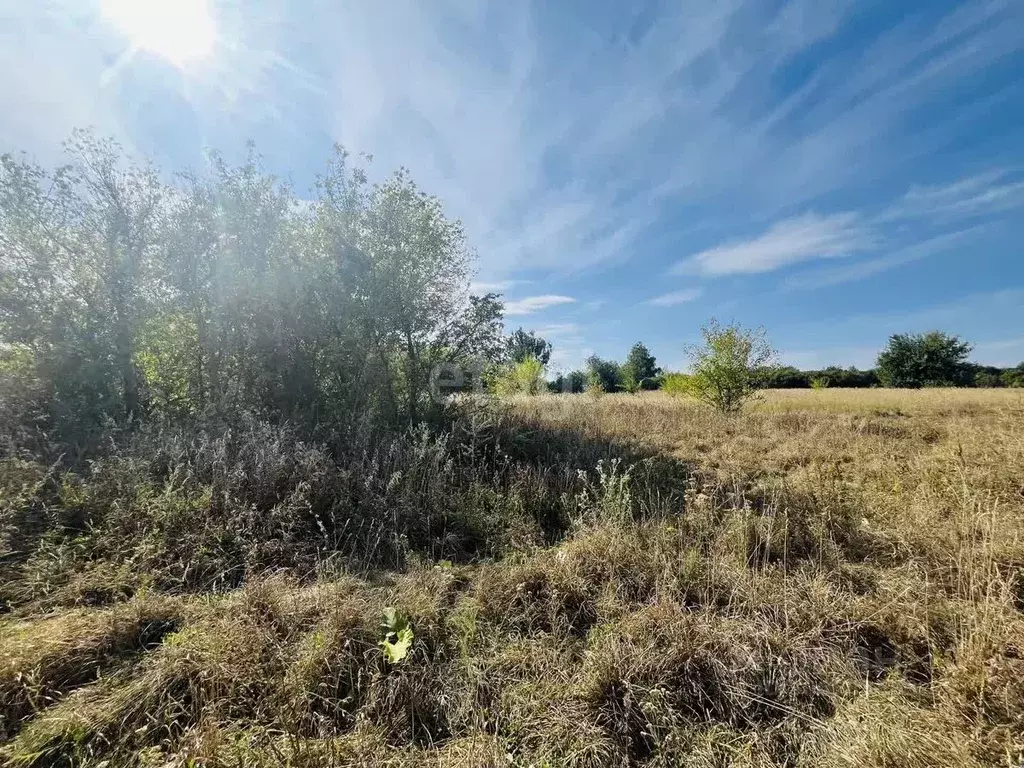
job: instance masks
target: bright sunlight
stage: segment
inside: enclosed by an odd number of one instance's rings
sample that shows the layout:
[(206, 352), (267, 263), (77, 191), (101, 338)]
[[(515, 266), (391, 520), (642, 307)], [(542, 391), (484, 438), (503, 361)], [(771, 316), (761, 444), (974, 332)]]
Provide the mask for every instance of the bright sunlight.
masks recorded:
[(215, 27), (207, 0), (99, 0), (103, 15), (127, 37), (135, 48), (145, 50), (162, 57), (179, 68), (208, 56), (215, 41)]

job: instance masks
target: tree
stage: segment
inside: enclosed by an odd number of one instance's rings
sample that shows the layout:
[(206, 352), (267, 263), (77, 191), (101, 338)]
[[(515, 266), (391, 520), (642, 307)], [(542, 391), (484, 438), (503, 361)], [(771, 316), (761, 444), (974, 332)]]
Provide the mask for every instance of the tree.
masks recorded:
[(972, 380), (972, 386), (980, 388), (997, 388), (1005, 386), (1000, 369), (993, 369), (979, 366), (974, 370)]
[(686, 389), (691, 396), (723, 413), (732, 413), (740, 410), (745, 402), (755, 395), (764, 383), (760, 371), (771, 364), (776, 354), (767, 340), (764, 329), (749, 330), (735, 324), (721, 325), (713, 319), (701, 329), (703, 343), (689, 347), (692, 373), (685, 383)]
[(615, 392), (621, 387), (621, 370), (619, 365), (616, 361), (602, 359), (596, 355), (592, 355), (586, 361), (588, 387), (599, 389), (604, 392)]
[(566, 373), (559, 373), (556, 378), (549, 383), (549, 390), (554, 393), (581, 393), (585, 391), (587, 384), (587, 372), (580, 370), (573, 370)]
[(344, 427), (371, 417), (391, 424), (422, 419), (431, 370), (443, 362), (475, 369), (477, 360), (497, 362), (506, 352), (501, 303), (496, 295), (469, 296), (470, 251), (461, 224), (446, 217), (437, 199), (420, 191), (403, 170), (374, 186), (339, 147), (317, 182), (310, 201), (299, 201), (288, 184), (267, 173), (253, 147), (237, 168), (212, 153), (203, 174), (181, 174), (164, 181), (155, 168), (130, 160), (117, 144), (83, 133), (68, 144), (69, 162), (51, 171), (11, 155), (0, 156), (0, 349), (17, 348), (17, 366), (0, 367), (0, 376), (31, 384), (32, 398), (23, 398), (34, 428), (55, 438), (55, 450), (78, 459), (102, 444), (111, 424), (124, 431), (144, 419), (177, 420), (212, 416), (221, 422), (242, 414), (256, 413), (309, 426)]
[(50, 424), (76, 446), (95, 437), (108, 419), (123, 425), (143, 416), (145, 394), (136, 360), (136, 343), (140, 328), (155, 301), (154, 266), (160, 254), (158, 239), (163, 223), (165, 191), (152, 167), (129, 162), (116, 142), (96, 139), (90, 132), (76, 132), (65, 147), (70, 162), (51, 172), (9, 155), (0, 156), (0, 342), (25, 344), (38, 374), (49, 390), (47, 398)]
[(1015, 388), (1024, 388), (1024, 361), (1015, 368), (1007, 369), (1000, 375), (1004, 386)]
[(510, 362), (499, 368), (492, 381), (492, 388), (497, 395), (537, 395), (545, 388), (544, 375), (544, 366), (538, 358), (533, 356), (528, 356), (519, 362)]
[(919, 388), (925, 386), (963, 386), (969, 384), (971, 372), (967, 361), (972, 346), (955, 336), (936, 331), (923, 334), (895, 334), (890, 337), (887, 348), (880, 353), (877, 362), (877, 376), (884, 386), (902, 388)]
[(513, 362), (521, 362), (531, 356), (537, 359), (545, 366), (549, 363), (552, 350), (552, 346), (550, 342), (537, 335), (532, 331), (526, 332), (521, 326), (506, 339), (507, 358)]
[(805, 389), (809, 387), (811, 374), (803, 372), (792, 366), (766, 366), (757, 373), (764, 389)]
[(865, 388), (876, 385), (878, 381), (874, 371), (861, 371), (852, 366), (845, 369), (835, 365), (827, 367), (817, 374), (828, 380), (828, 386), (835, 388)]
[(656, 359), (641, 342), (637, 342), (631, 349), (625, 362), (621, 367), (620, 375), (623, 388), (630, 392), (635, 392), (641, 389), (656, 389), (658, 385), (657, 378), (662, 371), (656, 364)]

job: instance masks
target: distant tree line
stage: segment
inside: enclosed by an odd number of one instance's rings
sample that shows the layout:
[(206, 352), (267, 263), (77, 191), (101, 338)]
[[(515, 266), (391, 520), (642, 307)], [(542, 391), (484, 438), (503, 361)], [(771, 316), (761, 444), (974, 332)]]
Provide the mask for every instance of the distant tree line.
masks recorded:
[[(914, 388), (939, 386), (956, 387), (1024, 387), (1024, 362), (1015, 367), (1002, 368), (969, 362), (971, 345), (954, 336), (935, 331), (922, 334), (894, 334), (878, 357), (875, 368), (868, 369), (834, 366), (812, 370), (801, 370), (793, 366), (773, 364), (757, 365), (751, 374), (760, 389), (870, 388), (875, 387)], [(594, 355), (587, 359), (585, 368), (557, 374), (547, 385), (551, 392), (579, 393), (589, 390), (607, 392), (633, 392), (641, 390), (665, 388), (669, 376), (677, 375), (664, 372), (643, 343), (638, 342), (631, 349), (624, 364)], [(740, 330), (737, 326), (728, 326), (717, 331)]]
[(896, 334), (890, 337), (887, 347), (879, 354), (875, 368), (863, 370), (854, 367), (844, 368), (832, 366), (819, 370), (802, 371), (790, 366), (766, 368), (763, 372), (765, 388), (861, 388), (878, 387), (915, 388), (939, 386), (952, 387), (1024, 387), (1024, 362), (1013, 368), (1002, 368), (977, 364), (968, 360), (972, 346), (955, 336), (935, 331), (922, 334)]

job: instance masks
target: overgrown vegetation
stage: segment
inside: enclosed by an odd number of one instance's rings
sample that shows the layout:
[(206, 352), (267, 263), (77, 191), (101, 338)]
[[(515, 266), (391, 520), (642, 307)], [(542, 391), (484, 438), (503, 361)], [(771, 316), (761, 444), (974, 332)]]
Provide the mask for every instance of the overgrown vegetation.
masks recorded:
[[(470, 255), (459, 228), (401, 172), (376, 186), (339, 151), (308, 201), (261, 171), (254, 155), (239, 169), (213, 158), (211, 176), (162, 181), (156, 170), (129, 164), (112, 144), (83, 136), (71, 147), (71, 164), (52, 173), (5, 156), (0, 181), (0, 387), (0, 764), (18, 766), (640, 766), (1010, 766), (1024, 758), (1024, 535), (1024, 404), (1016, 391), (903, 390), (772, 392), (751, 403), (771, 357), (762, 335), (711, 325), (691, 375), (664, 374), (664, 388), (703, 393), (717, 409), (641, 388), (662, 373), (640, 343), (624, 365), (594, 357), (589, 387), (596, 396), (478, 397), (465, 382), (481, 369), (512, 394), (539, 394), (550, 344), (526, 331), (503, 338), (498, 296), (468, 296)], [(441, 371), (457, 398), (437, 397)]]
[(3, 252), (3, 278), (0, 282), (0, 334), (5, 344), (3, 399), (10, 412), (6, 425), (29, 425), (53, 454), (76, 459), (95, 454), (111, 431), (143, 420), (179, 423), (249, 412), (314, 428), (351, 429), (355, 418), (380, 424), (417, 423), (423, 414), (431, 369), (442, 363), (466, 365), (474, 358), (495, 359), (502, 348), (500, 301), (494, 295), (468, 296), (471, 262), (461, 225), (444, 217), (439, 201), (421, 192), (403, 171), (373, 186), (340, 148), (317, 181), (313, 199), (301, 203), (288, 186), (262, 171), (254, 153), (237, 169), (212, 155), (208, 176), (185, 175), (166, 186), (155, 169), (126, 159), (116, 144), (81, 133), (68, 146), (69, 164), (51, 172), (5, 154), (0, 162), (0, 246)]
[(544, 364), (536, 356), (528, 355), (519, 360), (498, 366), (491, 377), (490, 389), (497, 394), (507, 396), (520, 394), (525, 395), (537, 395), (546, 389)]
[[(659, 394), (528, 398), (504, 415), (479, 412), (476, 434), (425, 442), (416, 454), (388, 452), (334, 476), (308, 451), (289, 468), (264, 474), (224, 459), (203, 493), (199, 460), (180, 444), (167, 449), (191, 470), (148, 448), (152, 465), (103, 466), (57, 485), (45, 466), (22, 462), (3, 467), (5, 511), (93, 516), (76, 537), (48, 537), (21, 571), (5, 578), (10, 615), (0, 620), (0, 693), (5, 761), (14, 765), (423, 765), (516, 765), (1007, 766), (1019, 760), (1024, 743), (1020, 546), (1023, 403), (1010, 391), (776, 392), (739, 416), (726, 417)], [(320, 505), (345, 498), (353, 549), (409, 547), (404, 563), (366, 569), (338, 557), (348, 539), (306, 541), (333, 514)], [(237, 449), (288, 464), (298, 445), (262, 431), (238, 439)], [(382, 514), (377, 530), (359, 534), (356, 511), (376, 504), (367, 487), (378, 481)], [(461, 523), (481, 511), (472, 548)], [(289, 501), (273, 506), (256, 495), (275, 492)], [(427, 511), (461, 487), (445, 511)]]

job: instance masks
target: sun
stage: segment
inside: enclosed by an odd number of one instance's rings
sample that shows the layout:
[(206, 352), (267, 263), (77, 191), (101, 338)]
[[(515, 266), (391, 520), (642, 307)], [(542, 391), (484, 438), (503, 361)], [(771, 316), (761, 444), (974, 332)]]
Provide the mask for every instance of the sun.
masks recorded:
[(208, 0), (100, 0), (101, 13), (128, 38), (134, 48), (141, 49), (162, 57), (179, 68), (204, 59), (210, 55), (216, 39), (215, 25), (210, 10)]

